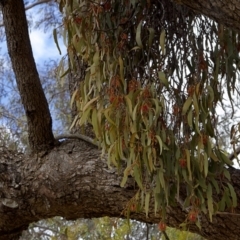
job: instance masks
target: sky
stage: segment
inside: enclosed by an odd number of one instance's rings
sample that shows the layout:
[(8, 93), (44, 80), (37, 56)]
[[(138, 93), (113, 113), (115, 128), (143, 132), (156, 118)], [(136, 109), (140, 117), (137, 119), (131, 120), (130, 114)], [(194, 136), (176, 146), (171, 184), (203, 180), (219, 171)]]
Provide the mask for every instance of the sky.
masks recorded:
[[(32, 46), (32, 48), (35, 60), (37, 64), (40, 64), (46, 60), (50, 58), (51, 59), (59, 59), (64, 55), (60, 55), (58, 50), (52, 37), (48, 36), (50, 35), (49, 32), (45, 33), (40, 29), (35, 29), (30, 31), (30, 38)], [(63, 51), (66, 47), (61, 44), (61, 51)]]
[[(66, 53), (66, 46), (63, 45), (63, 40), (62, 42), (60, 38), (59, 40), (59, 44), (62, 52), (62, 55), (60, 55), (55, 43), (53, 39), (53, 27), (50, 26), (48, 30), (45, 33), (42, 26), (38, 29), (32, 27), (29, 29), (29, 33), (33, 52), (35, 60), (38, 66), (42, 64), (49, 59), (60, 60), (62, 56)], [(28, 20), (38, 21), (39, 16), (40, 16), (45, 13), (41, 12), (40, 11), (40, 7), (41, 8), (46, 5), (42, 4), (38, 5), (33, 8), (28, 10), (26, 13)], [(1, 53), (2, 54), (7, 53), (6, 41), (4, 41), (0, 43)], [(34, 1), (26, 1), (31, 3), (32, 2), (36, 2)]]
[[(35, 61), (37, 65), (41, 65), (43, 62), (48, 60), (49, 59), (60, 60), (62, 56), (66, 53), (66, 46), (63, 45), (63, 42), (60, 38), (59, 41), (58, 41), (62, 52), (61, 56), (59, 52), (53, 39), (53, 26), (49, 26), (46, 32), (43, 28), (44, 28), (43, 23), (39, 28), (30, 27), (29, 29), (29, 33), (32, 46), (33, 53), (34, 55)], [(34, 22), (39, 21), (39, 18), (44, 18), (45, 14), (44, 10), (41, 8), (46, 7), (48, 8), (48, 5), (44, 4), (40, 4), (26, 11), (26, 13), (28, 20), (32, 20)], [(55, 9), (53, 15), (58, 17), (61, 16), (58, 10), (59, 9)], [(27, 7), (31, 2), (36, 2), (31, 0), (29, 4), (26, 4)], [(49, 20), (52, 21), (54, 20)]]

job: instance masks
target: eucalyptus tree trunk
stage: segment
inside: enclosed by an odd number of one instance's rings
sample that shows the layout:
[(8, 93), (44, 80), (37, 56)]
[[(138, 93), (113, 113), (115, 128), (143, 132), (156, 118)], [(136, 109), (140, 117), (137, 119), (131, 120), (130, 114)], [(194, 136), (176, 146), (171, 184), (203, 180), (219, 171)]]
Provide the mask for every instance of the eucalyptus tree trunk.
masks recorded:
[(40, 151), (48, 149), (54, 145), (54, 139), (52, 131), (52, 121), (47, 101), (41, 85), (35, 62), (34, 60), (31, 46), (28, 31), (28, 27), (25, 13), (24, 4), (22, 0), (15, 1), (11, 0), (3, 0), (1, 4), (6, 35), (8, 51), (11, 59), (13, 70), (15, 74), (17, 84), (21, 98), (22, 103), (24, 107), (27, 119), (28, 125), (29, 143), (32, 151)]

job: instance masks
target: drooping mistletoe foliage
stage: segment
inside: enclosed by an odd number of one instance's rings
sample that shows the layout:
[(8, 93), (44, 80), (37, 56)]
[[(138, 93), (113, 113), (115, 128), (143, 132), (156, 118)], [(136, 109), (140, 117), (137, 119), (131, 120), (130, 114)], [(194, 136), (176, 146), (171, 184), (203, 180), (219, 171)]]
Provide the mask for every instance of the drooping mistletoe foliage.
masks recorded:
[[(197, 216), (201, 212), (208, 213), (211, 219), (214, 212), (236, 206), (236, 195), (230, 183), (230, 178), (226, 165), (232, 164), (225, 153), (218, 146), (218, 123), (217, 110), (223, 103), (223, 92), (225, 91), (231, 103), (236, 80), (239, 62), (240, 38), (239, 34), (224, 27), (207, 18), (192, 12), (184, 6), (175, 5), (168, 0), (59, 0), (60, 10), (65, 14), (64, 23), (64, 36), (67, 46), (71, 69), (76, 69), (76, 56), (80, 57), (87, 66), (85, 78), (79, 80), (80, 86), (74, 93), (72, 99), (76, 104), (79, 113), (73, 124), (91, 123), (97, 139), (100, 143), (104, 153), (108, 153), (108, 164), (124, 170), (122, 184), (123, 188), (129, 176), (133, 176), (139, 189), (134, 199), (130, 200), (129, 211), (144, 209), (148, 215), (150, 200), (154, 196), (155, 211), (161, 213), (164, 221), (167, 206), (179, 202), (185, 208), (190, 207), (188, 220), (199, 224)], [(179, 193), (184, 185), (187, 193), (185, 199), (181, 199)]]

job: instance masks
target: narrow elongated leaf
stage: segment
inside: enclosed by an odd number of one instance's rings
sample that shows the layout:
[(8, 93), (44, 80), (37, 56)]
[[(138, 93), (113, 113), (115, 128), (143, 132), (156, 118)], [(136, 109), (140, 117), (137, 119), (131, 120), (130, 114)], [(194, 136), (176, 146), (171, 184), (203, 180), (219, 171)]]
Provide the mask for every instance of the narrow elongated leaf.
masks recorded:
[(231, 196), (233, 205), (233, 207), (236, 207), (237, 205), (237, 198), (236, 193), (233, 187), (230, 183), (227, 183), (228, 187), (230, 191)]
[(92, 109), (93, 108), (89, 108), (84, 112), (82, 113), (80, 118), (79, 121), (79, 125), (81, 126), (86, 123), (88, 118), (89, 118), (90, 113)]
[(216, 155), (215, 155), (213, 151), (211, 151), (210, 155), (211, 159), (217, 162), (218, 160), (219, 162), (219, 160)]
[(189, 175), (189, 180), (192, 181), (192, 177), (191, 164), (190, 159), (191, 161), (190, 157), (190, 153), (188, 149), (185, 149), (186, 156), (187, 160), (187, 167)]
[(124, 175), (120, 185), (122, 187), (124, 187), (127, 181), (129, 173), (129, 168), (126, 168), (124, 171)]
[(166, 32), (164, 29), (161, 31), (160, 38), (160, 45), (162, 52), (163, 55), (165, 55), (165, 38)]
[(95, 134), (97, 138), (100, 136), (99, 131), (101, 131), (101, 129), (99, 127), (97, 115), (97, 110), (95, 107), (92, 111), (92, 124)]
[(183, 106), (182, 113), (184, 116), (192, 104), (192, 98), (190, 95), (187, 100), (185, 102)]
[(136, 33), (136, 41), (139, 47), (142, 48), (143, 48), (143, 46), (141, 38), (141, 33), (142, 25), (142, 21), (140, 21), (137, 28)]
[(208, 159), (206, 154), (204, 151), (204, 176), (207, 177), (208, 173)]
[(229, 171), (226, 169), (224, 169), (223, 172), (224, 175), (230, 182), (231, 178)]
[(196, 114), (197, 117), (199, 114), (199, 110), (198, 101), (195, 93), (193, 96), (193, 103)]
[(169, 87), (169, 83), (166, 77), (164, 72), (160, 71), (158, 72), (158, 76), (163, 85), (167, 87), (168, 89)]
[(61, 51), (59, 46), (57, 36), (57, 31), (55, 27), (53, 30), (53, 33), (54, 41), (56, 45), (60, 55), (61, 55)]
[(160, 136), (157, 135), (155, 136), (158, 141), (160, 149), (160, 155), (162, 152), (163, 142), (162, 141), (160, 137)]
[[(114, 145), (111, 145), (109, 149), (108, 150), (108, 159), (107, 160), (108, 168), (111, 168), (111, 160), (113, 159), (112, 154), (112, 152)], [(122, 183), (126, 184), (124, 182)], [(121, 180), (123, 181), (123, 179)], [(127, 179), (124, 180), (125, 181)]]
[(209, 99), (210, 103), (212, 103), (214, 99), (214, 92), (211, 86), (208, 85), (207, 87), (209, 96), (210, 96)]
[(70, 130), (76, 125), (79, 119), (79, 117), (80, 116), (76, 115), (70, 127)]
[(226, 204), (224, 196), (218, 204), (219, 211), (224, 211), (226, 207)]
[(137, 118), (137, 111), (139, 104), (140, 103), (136, 104), (136, 106), (134, 108), (132, 116), (133, 121), (135, 122)]
[(71, 109), (73, 106), (73, 104), (75, 100), (76, 96), (79, 91), (77, 88), (73, 93), (71, 98), (70, 105)]
[(132, 118), (132, 112), (133, 110), (132, 109), (133, 107), (131, 99), (127, 96), (124, 96), (125, 99), (127, 104), (128, 109), (128, 113)]
[(161, 186), (165, 191), (165, 185), (164, 174), (162, 169), (160, 169), (159, 172), (159, 178)]
[(214, 177), (211, 177), (211, 181), (213, 185), (216, 190), (217, 194), (221, 193), (220, 192), (220, 190), (217, 182)]
[(99, 96), (96, 97), (92, 99), (84, 106), (82, 111), (84, 111), (82, 112), (86, 111), (87, 108), (98, 99), (99, 99)]
[(145, 209), (146, 217), (148, 217), (149, 208), (150, 198), (150, 192), (147, 192), (145, 196)]
[(104, 115), (110, 124), (111, 124), (116, 127), (116, 123), (110, 118), (109, 113), (110, 110), (109, 109), (105, 111), (104, 110)]
[(138, 170), (140, 170), (138, 166), (136, 164), (134, 167), (134, 178), (138, 185), (141, 190), (143, 190), (142, 182), (141, 177), (141, 172)]
[(213, 209), (213, 205), (212, 192), (212, 188), (211, 184), (208, 184), (207, 191), (207, 202), (209, 214), (210, 220), (212, 223), (212, 216), (214, 211)]
[[(69, 73), (70, 73), (70, 68), (69, 68), (59, 77), (62, 78), (65, 76)], [(63, 85), (63, 84), (62, 83), (62, 85)]]
[(216, 153), (218, 153), (220, 157), (223, 161), (224, 162), (228, 165), (233, 165), (233, 162), (230, 160), (229, 159), (224, 153), (225, 152), (219, 151), (217, 149)]
[(187, 119), (189, 127), (192, 128), (193, 126), (193, 121), (192, 123), (193, 115), (192, 110), (190, 109), (187, 116)]

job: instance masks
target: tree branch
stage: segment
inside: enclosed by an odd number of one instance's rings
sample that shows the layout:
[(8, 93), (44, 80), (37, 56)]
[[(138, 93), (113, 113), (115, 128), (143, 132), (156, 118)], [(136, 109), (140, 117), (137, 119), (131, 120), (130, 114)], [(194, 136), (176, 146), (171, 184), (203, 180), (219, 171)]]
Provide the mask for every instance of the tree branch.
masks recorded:
[[(69, 140), (61, 143), (60, 146), (54, 148), (48, 154), (42, 158), (37, 155), (31, 156), (25, 156), (22, 154), (0, 148), (0, 239), (13, 239), (8, 236), (18, 233), (19, 236), (22, 230), (27, 228), (29, 223), (45, 218), (56, 216), (61, 216), (67, 219), (87, 218), (107, 216), (114, 217), (125, 217), (124, 212), (126, 212), (129, 200), (133, 198), (137, 191), (134, 183), (133, 178), (129, 177), (125, 187), (121, 189), (120, 184), (122, 177), (117, 174), (109, 172), (106, 162), (100, 159), (100, 151), (95, 147), (82, 141), (77, 140)], [(237, 239), (240, 234), (239, 221), (240, 207), (236, 207), (234, 214), (218, 214), (213, 217), (213, 223), (209, 221), (208, 215), (201, 214), (201, 231), (195, 225), (188, 225), (190, 230), (212, 240)], [(167, 207), (167, 225), (172, 227), (179, 228), (179, 224), (185, 221), (188, 213), (176, 202), (175, 207)], [(130, 218), (149, 223), (157, 223), (161, 220), (159, 214), (155, 215), (154, 204), (151, 203), (148, 218), (144, 211), (130, 213)], [(229, 169), (235, 189), (239, 199), (240, 196), (240, 170), (234, 169)], [(184, 186), (180, 189), (180, 197), (186, 194)]]
[[(38, 5), (46, 3), (52, 2), (52, 0), (40, 0), (36, 2), (28, 5), (28, 6), (25, 7), (25, 11), (26, 11)], [(0, 27), (3, 27), (4, 25), (4, 23), (0, 23)]]
[(217, 22), (222, 24), (233, 29), (240, 30), (239, 19), (240, 14), (239, 1), (233, 0), (171, 0), (177, 4), (181, 4), (186, 6), (201, 14), (203, 14), (216, 21)]
[(84, 140), (84, 141), (93, 145), (97, 147), (101, 147), (100, 146), (99, 142), (95, 141), (91, 138), (81, 134), (61, 134), (63, 135), (59, 135), (55, 137), (56, 140), (67, 139), (77, 139)]
[(25, 10), (28, 10), (36, 6), (44, 3), (48, 3), (52, 1), (53, 0), (40, 0), (36, 2), (29, 5), (25, 7)]

